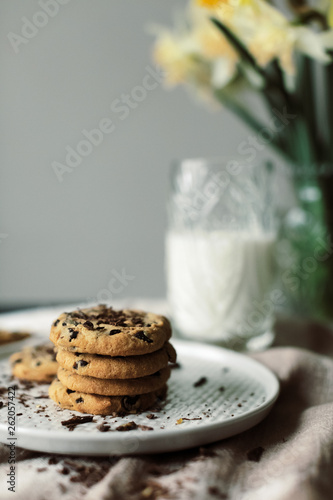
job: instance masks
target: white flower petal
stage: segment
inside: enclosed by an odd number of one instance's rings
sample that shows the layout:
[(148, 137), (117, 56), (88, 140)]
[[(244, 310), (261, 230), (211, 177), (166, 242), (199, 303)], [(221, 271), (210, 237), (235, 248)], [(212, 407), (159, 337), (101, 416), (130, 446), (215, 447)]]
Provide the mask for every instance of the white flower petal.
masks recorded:
[(299, 51), (315, 59), (324, 63), (327, 63), (331, 61), (330, 56), (326, 52), (327, 45), (325, 44), (326, 42), (320, 34), (317, 34), (309, 29), (304, 27), (299, 27), (294, 29), (297, 33), (297, 39), (295, 44), (295, 48)]
[(214, 88), (223, 88), (231, 81), (235, 74), (235, 65), (232, 64), (231, 61), (226, 58), (220, 58), (214, 62), (212, 70), (211, 82)]

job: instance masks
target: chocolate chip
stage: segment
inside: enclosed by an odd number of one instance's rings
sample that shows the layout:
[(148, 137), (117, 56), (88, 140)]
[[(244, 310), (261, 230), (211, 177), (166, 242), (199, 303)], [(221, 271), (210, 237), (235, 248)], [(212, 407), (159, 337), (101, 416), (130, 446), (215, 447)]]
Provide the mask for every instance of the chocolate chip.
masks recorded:
[(66, 390), (67, 394), (70, 394), (76, 392), (67, 388)]
[(58, 318), (53, 324), (54, 327), (56, 327), (60, 321)]
[(124, 396), (122, 400), (122, 405), (125, 409), (129, 411), (133, 409), (138, 409), (140, 406), (140, 396), (136, 395), (138, 396), (129, 397), (131, 396)]
[(80, 360), (79, 363), (80, 366), (83, 367), (88, 365), (88, 362), (84, 360)]
[(42, 364), (41, 361), (38, 361), (36, 364), (36, 366), (40, 366)]
[(84, 401), (82, 397), (81, 397), (77, 399), (76, 398), (76, 403), (79, 404), (79, 403), (83, 403)]
[(101, 331), (105, 331), (105, 328), (103, 327), (97, 327), (96, 330)]
[(151, 324), (146, 324), (146, 327), (151, 327)]
[(121, 330), (117, 329), (113, 329), (115, 330), (111, 330), (109, 334), (110, 336), (113, 335), (121, 333)]
[(106, 423), (102, 423), (98, 425), (97, 428), (100, 432), (106, 432), (110, 430), (110, 425), (104, 424)]
[(79, 332), (71, 328), (68, 329), (70, 333), (69, 341), (71, 342), (74, 339), (76, 339)]
[(4, 404), (1, 400), (0, 403), (0, 410), (3, 406)]
[(15, 360), (14, 363), (15, 364), (23, 362), (22, 361), (21, 357), (20, 359)]
[(77, 311), (75, 311), (71, 313), (70, 314), (71, 317), (82, 319), (87, 319), (87, 315), (80, 309)]
[(73, 367), (75, 370), (78, 369), (78, 364), (76, 361), (73, 365)]
[(92, 322), (90, 321), (85, 321), (85, 323), (83, 323), (83, 326), (88, 329), (89, 329), (89, 330), (94, 328), (94, 326)]
[(145, 335), (144, 331), (138, 331), (138, 332), (134, 334), (134, 338), (135, 337), (148, 343), (152, 343), (154, 341), (150, 339), (150, 338)]
[(199, 387), (207, 383), (207, 378), (205, 377), (201, 377), (198, 381), (193, 384), (194, 387)]
[(119, 320), (115, 322), (115, 325), (118, 326), (124, 327), (128, 326), (124, 320)]
[(63, 321), (62, 326), (66, 326), (67, 324), (68, 323), (64, 322)]

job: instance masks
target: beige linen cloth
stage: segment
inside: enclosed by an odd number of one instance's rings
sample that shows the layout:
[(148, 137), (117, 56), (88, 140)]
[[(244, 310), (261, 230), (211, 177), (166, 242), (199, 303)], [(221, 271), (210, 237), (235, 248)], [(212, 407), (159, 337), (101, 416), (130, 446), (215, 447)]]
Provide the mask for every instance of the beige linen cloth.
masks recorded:
[(288, 322), (278, 325), (277, 347), (253, 356), (278, 374), (281, 384), (281, 395), (268, 417), (254, 428), (239, 435), (202, 448), (161, 455), (115, 458), (103, 458), (59, 457), (20, 450), (16, 493), (7, 492), (6, 481), (8, 450), (0, 444), (0, 498), (25, 500), (82, 499), (90, 500), (103, 499), (189, 499), (193, 500), (214, 499), (247, 500), (316, 500), (333, 498), (333, 335), (317, 325), (308, 325)]

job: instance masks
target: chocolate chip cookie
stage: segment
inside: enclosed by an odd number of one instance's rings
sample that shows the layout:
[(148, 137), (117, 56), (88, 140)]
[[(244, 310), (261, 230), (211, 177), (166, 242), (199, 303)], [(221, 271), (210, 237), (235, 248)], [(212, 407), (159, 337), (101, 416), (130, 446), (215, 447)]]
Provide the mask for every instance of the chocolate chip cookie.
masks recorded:
[(51, 382), (57, 372), (58, 366), (53, 347), (54, 346), (50, 344), (31, 347), (26, 347), (21, 351), (13, 354), (10, 358), (11, 367), (13, 376), (14, 376), (20, 379), (42, 382)]
[(132, 414), (149, 409), (160, 399), (164, 399), (167, 388), (165, 385), (155, 391), (149, 393), (138, 395), (110, 396), (102, 396), (94, 394), (90, 394), (74, 391), (64, 386), (59, 380), (55, 379), (49, 387), (49, 395), (51, 399), (61, 407), (67, 409), (87, 413), (99, 415), (122, 415), (130, 413)]
[(107, 355), (112, 356), (131, 356), (142, 355), (154, 352), (162, 348), (165, 343), (171, 336), (171, 327), (169, 321), (163, 316), (141, 311), (124, 309), (118, 311), (104, 305), (94, 307), (61, 314), (51, 327), (50, 339), (56, 345), (75, 352)]
[(72, 390), (85, 393), (111, 396), (130, 395), (137, 395), (155, 391), (165, 385), (170, 375), (170, 368), (166, 367), (151, 375), (134, 379), (100, 379), (92, 377), (78, 375), (63, 368), (59, 367), (57, 374), (59, 379), (63, 385)]
[(167, 366), (169, 362), (174, 363), (176, 360), (176, 354), (175, 350), (171, 344), (167, 342), (161, 349), (152, 353), (142, 355), (125, 357), (123, 356), (114, 357), (84, 353), (75, 353), (59, 347), (56, 358), (60, 366), (79, 375), (94, 377), (104, 379), (128, 379), (142, 377), (152, 374)]
[(13, 332), (5, 330), (0, 330), (0, 346), (13, 342), (17, 342), (25, 339), (30, 337), (31, 335), (30, 333), (26, 332)]

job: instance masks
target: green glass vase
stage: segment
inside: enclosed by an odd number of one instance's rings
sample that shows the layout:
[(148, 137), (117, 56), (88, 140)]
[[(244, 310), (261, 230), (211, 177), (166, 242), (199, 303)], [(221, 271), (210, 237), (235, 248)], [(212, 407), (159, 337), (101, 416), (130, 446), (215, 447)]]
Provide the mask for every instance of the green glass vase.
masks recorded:
[(292, 179), (293, 187), (297, 203), (285, 213), (281, 221), (277, 250), (278, 278), (280, 287), (284, 295), (284, 311), (290, 314), (314, 319), (326, 322), (332, 321), (333, 317), (333, 165), (322, 165), (314, 169), (300, 169), (293, 172)]

